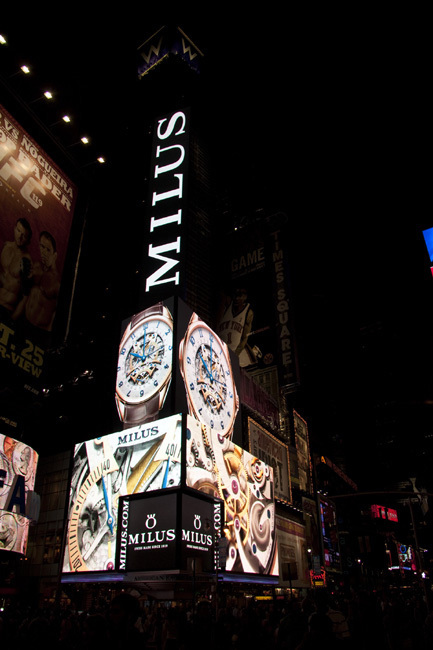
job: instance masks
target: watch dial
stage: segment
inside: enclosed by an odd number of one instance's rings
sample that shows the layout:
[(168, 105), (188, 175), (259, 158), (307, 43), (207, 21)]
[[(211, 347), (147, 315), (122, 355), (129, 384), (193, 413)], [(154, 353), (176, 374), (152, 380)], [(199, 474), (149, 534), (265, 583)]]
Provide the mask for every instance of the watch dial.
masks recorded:
[(123, 401), (133, 404), (140, 403), (148, 399), (158, 392), (167, 380), (171, 373), (172, 367), (173, 331), (170, 322), (159, 317), (148, 319), (134, 328), (122, 343), (118, 359), (116, 390), (117, 394)]
[(227, 436), (231, 431), (237, 411), (237, 403), (231, 367), (228, 358), (227, 349), (218, 336), (207, 327), (199, 323), (191, 332), (185, 343), (183, 358), (183, 369), (186, 386), (193, 408), (195, 417), (208, 426), (213, 431)]

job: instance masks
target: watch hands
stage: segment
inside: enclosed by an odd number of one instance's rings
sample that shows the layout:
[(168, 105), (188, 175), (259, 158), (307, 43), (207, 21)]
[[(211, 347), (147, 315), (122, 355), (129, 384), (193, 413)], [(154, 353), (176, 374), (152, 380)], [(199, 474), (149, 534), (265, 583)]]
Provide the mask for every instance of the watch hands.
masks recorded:
[[(134, 352), (130, 352), (130, 356), (137, 358), (138, 358), (144, 361), (147, 358), (157, 353), (165, 348), (165, 345), (162, 345), (158, 348), (154, 348), (150, 350), (147, 354), (142, 355)], [(143, 345), (143, 350), (145, 349)]]
[[(212, 360), (212, 337), (210, 337), (210, 364), (211, 370), (213, 365)], [(211, 377), (213, 378), (212, 371), (211, 373)]]
[(107, 512), (107, 524), (110, 530), (110, 533), (113, 534), (113, 519), (110, 508), (109, 498), (104, 479), (104, 477), (102, 477), (102, 484), (104, 496), (105, 505)]
[(199, 355), (205, 369), (211, 381), (213, 381), (213, 377), (212, 374), (209, 370), (207, 366), (205, 361), (204, 360), (202, 355), (200, 351), (199, 354)]

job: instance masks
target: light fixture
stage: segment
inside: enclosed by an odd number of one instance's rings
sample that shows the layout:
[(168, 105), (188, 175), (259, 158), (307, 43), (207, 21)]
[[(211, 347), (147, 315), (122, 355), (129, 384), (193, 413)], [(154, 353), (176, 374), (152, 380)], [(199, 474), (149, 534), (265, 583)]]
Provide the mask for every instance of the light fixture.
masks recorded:
[(30, 74), (30, 68), (26, 65), (22, 65), (20, 69), (21, 69), (21, 71), (25, 74)]
[(105, 158), (101, 156), (100, 155), (97, 159), (98, 162), (102, 164), (105, 163)]
[(44, 94), (45, 98), (51, 100), (49, 99), (53, 99), (53, 95), (52, 92), (47, 90), (47, 91), (44, 92)]
[(81, 142), (84, 144), (89, 144), (90, 140), (87, 136), (83, 136), (81, 139)]
[(2, 45), (6, 45), (7, 43), (6, 38), (2, 35), (0, 33), (0, 44)]
[(71, 122), (71, 118), (66, 114), (62, 117), (62, 119), (64, 122), (69, 123)]

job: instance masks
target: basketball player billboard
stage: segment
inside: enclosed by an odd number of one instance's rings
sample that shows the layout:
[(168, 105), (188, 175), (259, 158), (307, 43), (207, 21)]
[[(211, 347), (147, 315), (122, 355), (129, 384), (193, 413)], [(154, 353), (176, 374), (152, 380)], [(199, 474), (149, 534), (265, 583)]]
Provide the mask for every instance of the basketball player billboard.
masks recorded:
[(285, 215), (278, 214), (255, 223), (246, 223), (232, 234), (231, 247), (229, 254), (230, 267), (227, 271), (226, 286), (222, 288), (223, 298), (218, 317), (219, 324), (217, 332), (239, 359), (240, 366), (249, 370), (268, 370), (273, 367), (277, 369), (280, 388), (298, 384), (298, 372), (293, 330), (293, 321), (290, 294), (287, 247), (283, 243), (285, 239)]
[(7, 111), (0, 104), (0, 357), (2, 366), (23, 372), (30, 377), (39, 378), (43, 368), (45, 350), (51, 338), (70, 231), (75, 207), (77, 190), (70, 180)]

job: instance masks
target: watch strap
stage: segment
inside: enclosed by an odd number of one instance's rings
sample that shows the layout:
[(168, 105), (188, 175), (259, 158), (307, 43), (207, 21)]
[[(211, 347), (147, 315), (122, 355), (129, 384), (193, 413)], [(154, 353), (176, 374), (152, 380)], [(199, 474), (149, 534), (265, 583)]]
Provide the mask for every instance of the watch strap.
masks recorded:
[(123, 404), (123, 421), (129, 425), (136, 425), (148, 422), (154, 419), (159, 410), (160, 404), (160, 393), (157, 393), (144, 403), (136, 405)]
[(130, 322), (130, 329), (134, 328), (142, 320), (151, 316), (158, 315), (164, 315), (164, 306), (162, 302), (160, 302), (138, 313), (133, 316)]

